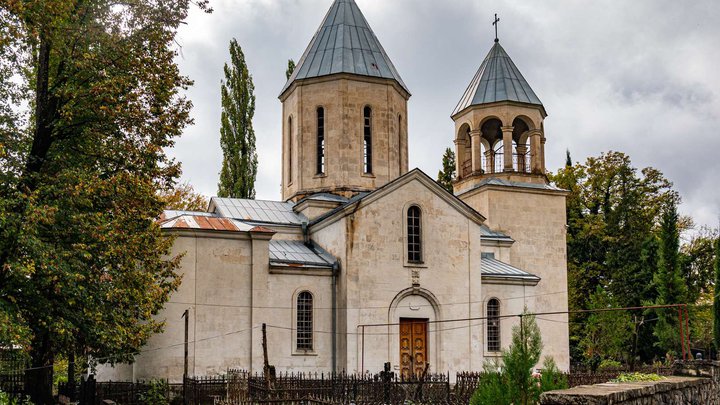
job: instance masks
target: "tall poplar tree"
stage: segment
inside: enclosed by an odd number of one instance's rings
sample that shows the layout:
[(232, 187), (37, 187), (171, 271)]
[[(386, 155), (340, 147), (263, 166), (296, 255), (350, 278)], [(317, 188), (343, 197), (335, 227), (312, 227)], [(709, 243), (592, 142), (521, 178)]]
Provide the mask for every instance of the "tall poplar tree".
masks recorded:
[[(659, 237), (660, 241), (658, 268), (654, 278), (657, 294), (656, 305), (668, 305), (684, 303), (686, 298), (686, 286), (681, 273), (679, 252), (680, 244), (678, 225), (679, 219), (676, 205), (673, 201), (663, 211)], [(679, 320), (675, 309), (658, 309), (658, 321), (655, 328), (655, 334), (658, 339), (658, 346), (668, 353), (676, 353), (681, 343), (678, 328)]]
[(455, 177), (456, 166), (455, 155), (451, 148), (447, 148), (443, 156), (442, 161), (442, 169), (439, 171), (437, 180), (439, 184), (449, 192), (453, 194), (453, 185), (452, 183)]
[(286, 79), (289, 80), (293, 73), (296, 67), (294, 60), (290, 59), (288, 61), (288, 65), (286, 71)]
[(713, 341), (716, 353), (720, 353), (720, 235), (719, 235), (715, 242), (715, 266), (713, 304)]
[(231, 62), (224, 66), (225, 79), (221, 84), (221, 100), (222, 106), (220, 138), (223, 155), (223, 160), (220, 178), (218, 196), (222, 197), (255, 199), (255, 184), (258, 162), (256, 148), (256, 139), (252, 124), (255, 110), (255, 104), (254, 85), (246, 63), (244, 54), (236, 39), (232, 39), (229, 47)]

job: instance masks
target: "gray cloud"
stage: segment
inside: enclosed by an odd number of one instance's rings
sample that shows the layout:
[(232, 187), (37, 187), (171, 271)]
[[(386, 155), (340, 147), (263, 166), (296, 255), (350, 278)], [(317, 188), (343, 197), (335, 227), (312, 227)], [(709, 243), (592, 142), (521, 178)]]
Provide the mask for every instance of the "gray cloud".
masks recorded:
[[(491, 46), (494, 34), (491, 24), (493, 13), (499, 13), (501, 42), (539, 96), (550, 114), (546, 121), (548, 169), (553, 170), (563, 165), (566, 147), (578, 161), (611, 149), (628, 153), (637, 167), (653, 166), (664, 172), (683, 196), (682, 213), (693, 215), (699, 224), (715, 224), (720, 207), (720, 189), (715, 178), (719, 175), (720, 79), (716, 72), (720, 63), (720, 26), (713, 21), (720, 12), (720, 2), (709, 0), (682, 2), (670, 0), (596, 1), (552, 0), (537, 2), (454, 0), (356, 0), (413, 94), (409, 105), (410, 164), (434, 176), (440, 168), (442, 149), (452, 146), (453, 124), (449, 115)], [(259, 199), (279, 199), (281, 106), (277, 96), (284, 83), (287, 58), (298, 60), (330, 5), (332, 0), (213, 0), (214, 14), (193, 13), (180, 33), (181, 55), (178, 60), (182, 71), (196, 81), (187, 94), (194, 103), (195, 126), (188, 128), (171, 153), (183, 164), (184, 178), (205, 194), (215, 195), (222, 156), (219, 145), (220, 85), (229, 39), (236, 37), (244, 50), (255, 82), (257, 99), (255, 123), (260, 163), (257, 187)]]

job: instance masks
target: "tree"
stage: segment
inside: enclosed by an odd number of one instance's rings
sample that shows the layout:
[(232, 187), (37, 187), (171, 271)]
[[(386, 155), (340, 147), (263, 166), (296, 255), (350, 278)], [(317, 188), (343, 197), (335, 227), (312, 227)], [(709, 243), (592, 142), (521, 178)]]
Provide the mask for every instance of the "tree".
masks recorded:
[[(190, 122), (190, 103), (181, 94), (192, 82), (181, 75), (175, 62), (175, 32), (187, 16), (189, 0), (147, 1), (137, 4), (96, 1), (45, 0), (2, 3), (0, 7), (0, 95), (3, 101), (0, 111), (0, 258), (0, 313), (5, 313), (27, 333), (26, 349), (31, 357), (31, 369), (26, 372), (26, 386), (34, 404), (52, 404), (53, 362), (60, 355), (83, 354), (109, 363), (132, 359), (151, 335), (161, 330), (162, 323), (152, 319), (181, 281), (174, 273), (179, 258), (168, 258), (172, 244), (155, 221), (164, 206), (156, 192), (173, 184), (180, 167), (163, 153)], [(194, 2), (207, 10), (206, 1)]]
[(177, 184), (173, 189), (161, 192), (160, 195), (165, 204), (165, 209), (187, 211), (205, 211), (208, 206), (208, 200), (204, 195), (197, 193), (189, 183)]
[(225, 64), (224, 69), (225, 79), (221, 84), (221, 100), (222, 104), (221, 125), (221, 145), (223, 152), (223, 160), (220, 178), (218, 196), (222, 197), (255, 199), (255, 183), (258, 163), (255, 142), (255, 135), (252, 124), (255, 108), (254, 85), (241, 48), (235, 39), (232, 39), (229, 48), (231, 60), (231, 65)]
[[(678, 225), (679, 217), (675, 203), (671, 203), (664, 209), (660, 229), (660, 251), (658, 269), (653, 279), (657, 294), (656, 305), (668, 305), (684, 303), (686, 298), (686, 287), (680, 270), (679, 251), (680, 246)], [(681, 343), (678, 328), (679, 320), (674, 309), (665, 308), (657, 310), (658, 320), (655, 329), (655, 334), (658, 339), (657, 345), (667, 353), (676, 353)]]
[[(629, 312), (605, 311), (607, 312), (595, 312), (590, 314), (586, 322), (584, 334), (581, 341), (581, 345), (587, 358), (609, 359), (624, 361), (630, 353), (631, 341), (634, 334), (634, 325)], [(605, 309), (618, 307), (616, 302), (606, 289), (598, 287), (595, 293), (590, 296), (589, 309)]]
[(716, 353), (720, 353), (720, 290), (720, 268), (720, 237), (717, 237), (715, 244), (715, 273), (713, 301), (713, 342)]
[(294, 60), (290, 59), (288, 61), (288, 65), (286, 71), (286, 79), (289, 80), (293, 73), (296, 67)]
[[(659, 223), (663, 205), (679, 199), (670, 182), (657, 170), (649, 167), (639, 170), (633, 166), (629, 157), (623, 153), (611, 151), (589, 159), (583, 164), (567, 165), (549, 177), (556, 185), (570, 192), (567, 198), (567, 241), (569, 306), (571, 310), (589, 308), (589, 297), (600, 287), (608, 290), (618, 306), (638, 306), (655, 300), (655, 289), (651, 288), (655, 267), (647, 266), (655, 261), (652, 249), (652, 241)], [(585, 333), (587, 314), (573, 315), (573, 322), (570, 327), (571, 354), (576, 361), (582, 360), (583, 352), (580, 343)], [(639, 340), (642, 346), (639, 351), (645, 361), (653, 358), (653, 341), (649, 340)], [(637, 310), (630, 315), (642, 320), (643, 313)], [(639, 333), (643, 336), (648, 328), (644, 323)]]
[(450, 149), (452, 148), (447, 148), (443, 156), (442, 161), (442, 168), (438, 174), (438, 183), (449, 192), (453, 194), (453, 181), (455, 177), (456, 166), (455, 157), (455, 153)]

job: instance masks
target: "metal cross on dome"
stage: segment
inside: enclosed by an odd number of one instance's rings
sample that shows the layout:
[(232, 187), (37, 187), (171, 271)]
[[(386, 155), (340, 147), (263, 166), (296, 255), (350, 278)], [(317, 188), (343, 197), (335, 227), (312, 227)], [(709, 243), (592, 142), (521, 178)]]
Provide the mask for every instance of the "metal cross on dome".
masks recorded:
[(500, 20), (497, 15), (497, 12), (495, 15), (495, 18), (492, 24), (495, 28), (495, 42), (499, 42), (498, 35), (498, 23)]

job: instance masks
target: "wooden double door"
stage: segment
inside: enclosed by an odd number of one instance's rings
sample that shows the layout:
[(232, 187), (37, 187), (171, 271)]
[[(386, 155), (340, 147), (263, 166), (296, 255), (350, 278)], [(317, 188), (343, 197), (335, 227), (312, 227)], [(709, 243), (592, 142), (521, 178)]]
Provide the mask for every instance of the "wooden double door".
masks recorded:
[(406, 318), (400, 318), (400, 372), (402, 377), (407, 379), (413, 376), (421, 376), (426, 366), (428, 350), (428, 319)]

